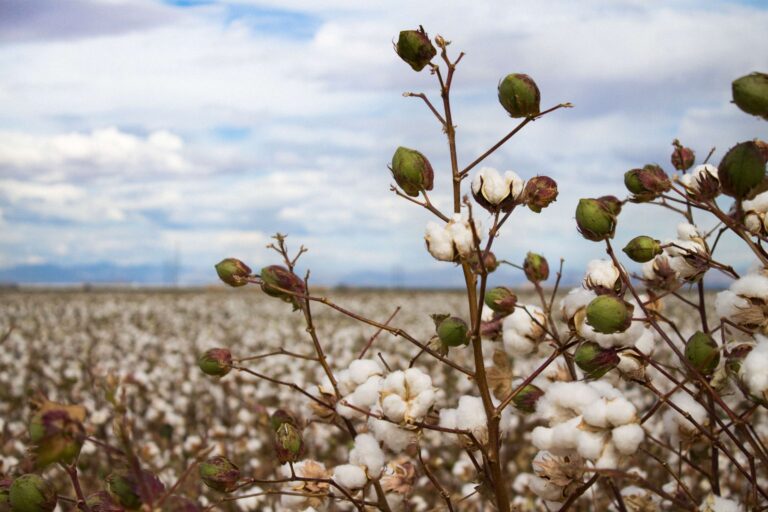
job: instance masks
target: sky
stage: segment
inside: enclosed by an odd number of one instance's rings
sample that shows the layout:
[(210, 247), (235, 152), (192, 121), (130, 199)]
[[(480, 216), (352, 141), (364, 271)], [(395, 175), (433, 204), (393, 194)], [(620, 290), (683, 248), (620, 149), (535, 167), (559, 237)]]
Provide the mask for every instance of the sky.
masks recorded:
[[(255, 268), (278, 262), (265, 247), (274, 232), (286, 233), (291, 247), (308, 246), (300, 268), (311, 268), (314, 282), (329, 284), (450, 286), (460, 282), (460, 271), (427, 255), (422, 235), (430, 213), (390, 193), (389, 161), (398, 145), (419, 149), (436, 169), (435, 204), (450, 208), (450, 171), (447, 146), (439, 125), (419, 99), (402, 97), (403, 92), (423, 92), (438, 102), (436, 77), (412, 71), (392, 50), (398, 31), (420, 26), (451, 41), (451, 53), (466, 52), (454, 79), (453, 96), (460, 165), (469, 163), (517, 124), (497, 103), (498, 80), (512, 71), (531, 75), (541, 90), (543, 108), (570, 101), (576, 107), (555, 112), (531, 124), (485, 162), (501, 171), (512, 169), (525, 178), (541, 174), (553, 177), (561, 188), (558, 201), (538, 215), (525, 209), (515, 212), (495, 245), (498, 258), (521, 262), (529, 249), (544, 254), (552, 263), (564, 256), (568, 273), (580, 274), (587, 261), (604, 255), (603, 247), (580, 238), (572, 215), (579, 197), (625, 194), (623, 172), (655, 161), (670, 171), (669, 157), (674, 137), (695, 150), (700, 160), (714, 147), (713, 163), (738, 141), (768, 136), (768, 124), (740, 112), (730, 101), (730, 81), (751, 71), (768, 71), (768, 4), (757, 1), (631, 0), (438, 2), (331, 0), (0, 0), (0, 281), (130, 280), (192, 284), (216, 282), (213, 265), (224, 257), (238, 257)], [(620, 217), (616, 244), (641, 234), (673, 238), (678, 220), (650, 206), (629, 205)], [(721, 258), (743, 268), (752, 261), (740, 245), (726, 239)]]

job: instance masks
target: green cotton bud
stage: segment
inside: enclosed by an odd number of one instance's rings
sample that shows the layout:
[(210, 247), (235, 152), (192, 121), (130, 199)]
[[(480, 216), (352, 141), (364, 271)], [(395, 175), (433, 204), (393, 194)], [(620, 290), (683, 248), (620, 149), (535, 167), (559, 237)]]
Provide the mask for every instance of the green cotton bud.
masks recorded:
[(233, 361), (231, 353), (227, 348), (214, 348), (207, 351), (199, 358), (198, 363), (201, 370), (206, 374), (211, 376), (222, 377), (230, 372)]
[(660, 166), (653, 164), (649, 164), (639, 169), (633, 169), (625, 173), (624, 178), (625, 187), (633, 194), (633, 202), (647, 202), (657, 197), (671, 188), (671, 183), (667, 175)]
[(601, 295), (592, 300), (586, 308), (586, 321), (596, 332), (604, 334), (611, 334), (625, 331), (631, 323), (631, 319), (633, 308), (620, 298), (610, 295)]
[(768, 74), (755, 72), (735, 80), (732, 84), (732, 89), (733, 101), (742, 111), (762, 118), (768, 120)]
[(718, 176), (723, 192), (729, 196), (741, 199), (747, 197), (752, 190), (764, 180), (766, 169), (766, 160), (758, 144), (754, 141), (746, 141), (738, 144), (729, 150), (720, 162), (718, 169)]
[(623, 248), (623, 252), (631, 259), (635, 262), (644, 263), (651, 260), (656, 256), (662, 253), (661, 245), (659, 241), (647, 236), (639, 236), (634, 238)]
[(403, 147), (398, 147), (392, 158), (392, 163), (390, 169), (398, 186), (410, 196), (417, 197), (422, 190), (432, 190), (433, 186), (434, 173), (431, 165), (427, 158), (421, 153), (415, 150)]
[(620, 360), (618, 355), (614, 349), (604, 349), (594, 342), (584, 342), (579, 346), (574, 355), (574, 360), (579, 368), (584, 371), (587, 379), (598, 379), (617, 366)]
[(579, 200), (576, 211), (576, 220), (579, 232), (587, 239), (593, 241), (601, 241), (613, 237), (614, 232), (616, 225), (616, 217), (603, 202), (597, 199), (584, 198)]
[(514, 311), (517, 301), (517, 296), (512, 290), (506, 287), (496, 287), (486, 292), (484, 299), (485, 303), (492, 311), (506, 315), (510, 314)]
[(40, 404), (38, 409), (31, 417), (28, 428), (36, 467), (43, 468), (53, 463), (71, 464), (77, 459), (85, 438), (85, 430), (83, 425), (86, 415), (86, 409), (79, 405), (66, 405), (45, 400)]
[(12, 482), (8, 491), (8, 501), (13, 512), (51, 512), (56, 508), (57, 502), (57, 495), (53, 487), (45, 480), (41, 477), (35, 474), (25, 474), (16, 479)]
[(395, 46), (395, 50), (399, 57), (411, 66), (413, 70), (419, 72), (434, 58), (437, 52), (423, 28), (420, 26), (418, 30), (406, 30), (400, 32), (397, 44)]
[(297, 422), (293, 416), (284, 410), (280, 409), (275, 411), (270, 419), (270, 423), (274, 432), (274, 446), (278, 461), (282, 464), (290, 462), (296, 462), (304, 456), (306, 449), (303, 439), (301, 430)]
[(206, 460), (199, 465), (199, 474), (201, 479), (205, 485), (212, 489), (220, 492), (227, 493), (234, 491), (240, 478), (240, 472), (239, 468), (224, 456), (216, 456)]
[(515, 395), (512, 400), (515, 408), (524, 413), (533, 413), (535, 410), (537, 401), (544, 394), (543, 390), (532, 384), (528, 384)]
[(113, 472), (106, 477), (107, 490), (112, 499), (127, 510), (137, 510), (141, 508), (143, 504), (153, 501), (163, 494), (165, 487), (155, 475), (148, 471), (144, 470), (140, 470), (140, 474), (143, 481), (143, 486), (133, 472), (126, 469)]
[(689, 339), (685, 347), (685, 357), (691, 364), (695, 368), (704, 375), (709, 375), (715, 370), (719, 363), (720, 359), (720, 352), (717, 344), (711, 336), (701, 331), (697, 331)]
[(246, 264), (239, 260), (234, 258), (227, 258), (218, 263), (215, 268), (220, 279), (225, 283), (233, 287), (239, 287), (248, 284), (247, 278), (251, 275), (251, 270)]
[(549, 266), (547, 260), (542, 256), (536, 253), (528, 252), (523, 264), (523, 269), (527, 279), (531, 282), (535, 283), (547, 280), (549, 276)]
[(437, 327), (436, 331), (439, 339), (446, 346), (451, 347), (455, 347), (468, 344), (469, 340), (469, 329), (465, 321), (460, 318), (454, 317), (449, 317), (442, 320)]
[(511, 117), (516, 118), (520, 118), (538, 115), (540, 112), (540, 92), (536, 84), (532, 78), (525, 74), (514, 73), (508, 75), (499, 83), (498, 90), (498, 98), (501, 104)]

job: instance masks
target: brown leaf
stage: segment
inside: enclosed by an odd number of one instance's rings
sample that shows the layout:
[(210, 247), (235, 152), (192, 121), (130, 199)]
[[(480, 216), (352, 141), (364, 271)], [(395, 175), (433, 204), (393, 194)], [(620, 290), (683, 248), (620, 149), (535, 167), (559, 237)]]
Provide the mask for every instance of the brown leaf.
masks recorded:
[(496, 350), (493, 355), (493, 360), (494, 366), (487, 369), (487, 376), (488, 384), (496, 398), (502, 400), (508, 396), (512, 391), (512, 368), (508, 357), (504, 351)]

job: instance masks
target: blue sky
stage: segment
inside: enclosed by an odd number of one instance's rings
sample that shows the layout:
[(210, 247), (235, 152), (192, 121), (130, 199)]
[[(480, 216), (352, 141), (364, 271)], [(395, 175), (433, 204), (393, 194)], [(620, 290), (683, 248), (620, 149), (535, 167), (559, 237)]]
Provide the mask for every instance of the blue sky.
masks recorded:
[[(429, 215), (389, 193), (388, 162), (397, 145), (417, 148), (428, 156), (439, 174), (434, 199), (445, 206), (449, 200), (448, 158), (440, 128), (420, 101), (401, 97), (404, 91), (426, 92), (436, 99), (434, 78), (412, 71), (395, 56), (390, 43), (401, 29), (422, 25), (432, 34), (441, 34), (467, 53), (457, 73), (454, 92), (460, 162), (469, 163), (514, 125), (495, 100), (498, 80), (509, 72), (528, 72), (540, 85), (543, 107), (570, 100), (577, 107), (536, 121), (488, 161), (489, 165), (523, 175), (550, 174), (561, 186), (559, 201), (539, 215), (524, 210), (515, 215), (497, 244), (500, 256), (519, 261), (528, 250), (540, 251), (555, 262), (562, 254), (573, 273), (602, 253), (599, 246), (579, 239), (572, 214), (579, 197), (623, 193), (622, 172), (649, 162), (667, 164), (673, 137), (694, 148), (701, 157), (716, 146), (715, 161), (735, 142), (768, 134), (768, 125), (741, 113), (730, 103), (730, 81), (751, 71), (768, 69), (768, 11), (762, 2), (600, 0), (491, 2), (432, 2), (324, 0), (132, 0), (3, 0), (0, 7), (0, 272), (11, 276), (16, 267), (34, 264), (66, 267), (162, 268), (179, 253), (182, 283), (212, 282), (212, 265), (223, 257), (237, 256), (256, 267), (273, 261), (263, 247), (276, 230), (311, 248), (304, 260), (320, 282), (452, 284), (455, 278), (450, 265), (432, 260), (424, 249), (423, 232)], [(620, 219), (619, 243), (640, 233), (672, 238), (675, 224), (665, 213), (630, 205)], [(723, 247), (737, 267), (749, 265), (749, 257), (730, 241)]]

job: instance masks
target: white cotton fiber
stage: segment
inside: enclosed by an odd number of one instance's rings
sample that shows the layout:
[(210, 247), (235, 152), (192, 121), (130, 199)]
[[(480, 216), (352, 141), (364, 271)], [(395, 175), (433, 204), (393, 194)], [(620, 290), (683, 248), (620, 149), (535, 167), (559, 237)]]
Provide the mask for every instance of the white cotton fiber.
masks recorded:
[(765, 399), (768, 395), (768, 338), (758, 335), (757, 338), (758, 342), (745, 358), (742, 363), (739, 374), (743, 382), (749, 389), (752, 394), (760, 398)]
[(367, 481), (367, 477), (364, 470), (359, 466), (352, 464), (345, 464), (334, 467), (333, 480), (343, 487), (350, 489), (357, 489), (363, 487)]
[(612, 439), (616, 448), (621, 454), (628, 455), (635, 453), (646, 435), (642, 427), (636, 423), (632, 423), (617, 427), (612, 430)]
[(636, 407), (624, 398), (622, 397), (607, 402), (607, 420), (614, 426), (620, 426), (632, 422), (636, 416)]
[(750, 274), (737, 280), (731, 285), (730, 290), (738, 295), (754, 298), (768, 299), (768, 277), (758, 274)]
[(384, 453), (381, 449), (378, 441), (370, 434), (360, 434), (355, 439), (355, 445), (349, 454), (349, 460), (351, 464), (365, 467), (372, 478), (378, 478), (382, 470), (385, 463), (385, 457)]

